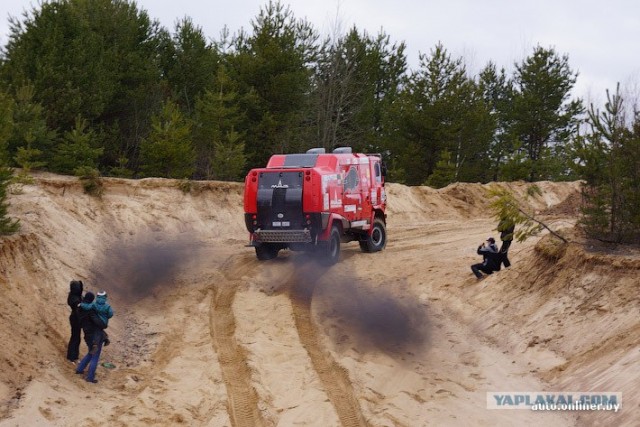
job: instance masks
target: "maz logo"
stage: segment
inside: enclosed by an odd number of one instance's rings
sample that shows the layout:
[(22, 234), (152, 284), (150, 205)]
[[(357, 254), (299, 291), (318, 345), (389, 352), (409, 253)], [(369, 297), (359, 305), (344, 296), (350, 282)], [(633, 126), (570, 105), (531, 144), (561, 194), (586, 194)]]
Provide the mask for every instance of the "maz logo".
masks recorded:
[(281, 179), (279, 179), (279, 181), (277, 185), (272, 185), (271, 188), (288, 188), (290, 187), (286, 184), (283, 185)]

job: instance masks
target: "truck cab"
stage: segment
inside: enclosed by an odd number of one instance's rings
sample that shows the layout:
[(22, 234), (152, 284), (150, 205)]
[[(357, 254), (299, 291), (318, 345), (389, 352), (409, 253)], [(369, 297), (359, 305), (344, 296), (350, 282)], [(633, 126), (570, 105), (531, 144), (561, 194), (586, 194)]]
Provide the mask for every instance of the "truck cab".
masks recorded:
[(245, 180), (244, 202), (245, 222), (249, 235), (249, 245), (254, 247), (259, 260), (275, 259), (280, 249), (311, 251), (319, 254), (321, 260), (330, 265), (339, 260), (341, 242), (358, 241), (363, 252), (376, 252), (384, 249), (386, 242), (386, 194), (384, 186), (385, 170), (380, 155), (352, 153), (350, 147), (341, 147), (327, 154), (324, 149), (314, 149), (298, 154), (281, 154), (272, 156), (266, 167), (250, 170)]

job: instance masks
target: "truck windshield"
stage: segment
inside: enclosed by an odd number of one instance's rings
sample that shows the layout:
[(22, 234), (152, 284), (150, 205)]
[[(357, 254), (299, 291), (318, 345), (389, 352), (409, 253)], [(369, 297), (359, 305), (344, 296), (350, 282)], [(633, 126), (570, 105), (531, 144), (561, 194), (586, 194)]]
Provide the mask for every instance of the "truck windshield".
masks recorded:
[(306, 168), (313, 167), (316, 165), (318, 154), (308, 154), (290, 154), (285, 156), (284, 167), (292, 168), (295, 167)]

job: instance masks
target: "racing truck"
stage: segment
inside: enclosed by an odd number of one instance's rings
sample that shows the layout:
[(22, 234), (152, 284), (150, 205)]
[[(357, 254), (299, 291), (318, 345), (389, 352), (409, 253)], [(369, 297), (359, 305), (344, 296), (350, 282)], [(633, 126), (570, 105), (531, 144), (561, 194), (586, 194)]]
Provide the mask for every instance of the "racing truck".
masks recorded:
[(256, 257), (261, 261), (276, 258), (281, 249), (313, 252), (324, 264), (331, 265), (339, 261), (341, 244), (357, 240), (362, 251), (371, 253), (383, 250), (387, 241), (386, 224), (386, 204), (385, 179), (386, 171), (381, 155), (353, 153), (351, 147), (339, 147), (328, 153), (322, 148), (312, 148), (305, 153), (272, 155), (266, 167), (250, 170), (245, 178), (244, 197), (244, 213), (246, 227), (249, 233), (249, 245), (255, 248)]

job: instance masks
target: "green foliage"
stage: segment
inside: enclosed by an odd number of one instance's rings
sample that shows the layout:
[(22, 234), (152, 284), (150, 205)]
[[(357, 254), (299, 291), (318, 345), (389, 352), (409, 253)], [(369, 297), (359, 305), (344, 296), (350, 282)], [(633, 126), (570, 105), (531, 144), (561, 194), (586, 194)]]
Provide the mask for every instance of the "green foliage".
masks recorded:
[(307, 21), (296, 19), (289, 7), (284, 7), (280, 2), (270, 2), (262, 8), (257, 17), (252, 23), (252, 33), (248, 35), (242, 33), (234, 40), (237, 53), (229, 58), (233, 78), (238, 82), (239, 91), (242, 95), (242, 108), (247, 114), (247, 124), (245, 129), (238, 129), (239, 132), (246, 129), (245, 146), (250, 148), (248, 155), (249, 165), (264, 165), (273, 153), (298, 152), (308, 144), (305, 138), (305, 121), (307, 117), (307, 93), (309, 93), (311, 78), (311, 64), (316, 60), (317, 42), (317, 33)]
[(174, 102), (167, 101), (159, 114), (152, 116), (152, 130), (148, 138), (143, 141), (140, 148), (141, 171), (146, 176), (152, 176), (182, 179), (190, 177), (194, 173), (195, 153), (190, 139), (192, 123), (184, 117)]
[(172, 92), (172, 97), (184, 111), (191, 113), (195, 106), (197, 99), (208, 89), (212, 88), (212, 76), (216, 75), (221, 59), (216, 44), (207, 43), (203, 30), (194, 24), (191, 18), (185, 17), (176, 24), (175, 33), (170, 41), (165, 44), (164, 54), (161, 61), (163, 69)]
[(197, 155), (197, 165), (196, 176), (208, 179), (238, 179), (244, 171), (246, 161), (244, 141), (246, 132), (239, 133), (236, 129), (241, 128), (246, 121), (246, 116), (240, 108), (239, 95), (234, 83), (223, 66), (218, 71), (215, 82), (215, 91), (207, 90), (202, 98), (196, 103), (196, 121), (199, 125), (193, 128), (193, 141)]
[(535, 247), (536, 252), (542, 255), (546, 258), (552, 261), (556, 261), (563, 257), (566, 251), (568, 245), (560, 239), (553, 238), (551, 235), (542, 237), (536, 244)]
[(395, 44), (390, 43), (390, 36), (381, 31), (376, 37), (372, 37), (365, 32), (361, 34), (354, 26), (347, 34), (334, 40), (327, 39), (320, 50), (317, 68), (313, 78), (313, 121), (317, 127), (317, 147), (323, 147), (328, 151), (337, 146), (350, 146), (357, 150), (363, 150), (369, 152), (379, 152), (385, 145), (386, 127), (392, 120), (389, 116), (391, 106), (396, 98), (406, 71), (405, 43)]
[(187, 179), (182, 179), (177, 183), (177, 187), (185, 194), (198, 194), (202, 191), (203, 187), (200, 183)]
[(33, 136), (29, 133), (26, 137), (26, 146), (18, 148), (16, 156), (14, 158), (16, 164), (22, 168), (22, 173), (29, 174), (34, 169), (38, 169), (46, 165), (46, 161), (40, 161), (39, 159), (43, 158), (42, 151), (31, 147), (33, 140)]
[(17, 165), (21, 167), (24, 173), (28, 173), (34, 169), (39, 169), (47, 165), (45, 159), (49, 154), (56, 134), (48, 130), (43, 114), (43, 109), (41, 105), (34, 101), (34, 86), (27, 85), (19, 88), (16, 94), (15, 108), (13, 110), (13, 119), (12, 134), (8, 142), (9, 154)]
[(127, 167), (129, 160), (126, 156), (122, 155), (118, 157), (116, 162), (116, 166), (110, 167), (110, 174), (116, 177), (129, 178), (133, 178), (133, 171)]
[(568, 167), (563, 168), (553, 164), (556, 154), (561, 153), (578, 127), (578, 116), (584, 111), (580, 100), (569, 101), (571, 91), (576, 81), (577, 75), (570, 68), (567, 56), (560, 56), (552, 49), (545, 49), (539, 46), (534, 49), (533, 54), (517, 65), (514, 78), (515, 90), (510, 111), (510, 132), (520, 144), (511, 160), (517, 162), (518, 167), (509, 167), (512, 172), (517, 171), (517, 175), (510, 178), (534, 181), (544, 179), (558, 179)]
[(441, 188), (453, 182), (455, 178), (455, 165), (451, 161), (451, 153), (445, 149), (440, 154), (441, 159), (436, 164), (433, 174), (427, 179), (426, 185), (436, 188)]
[(627, 124), (623, 98), (619, 95), (619, 88), (612, 96), (607, 90), (607, 101), (603, 112), (591, 105), (588, 122), (591, 130), (586, 135), (575, 139), (575, 154), (578, 160), (575, 167), (579, 175), (585, 182), (583, 189), (583, 215), (581, 222), (588, 236), (602, 240), (620, 243), (640, 243), (640, 114), (636, 112), (631, 125)]
[(515, 151), (505, 160), (500, 169), (500, 179), (507, 181), (514, 181), (521, 180), (526, 177), (531, 169), (531, 159), (527, 157), (526, 152), (523, 150), (519, 149), (520, 145), (519, 143), (514, 143)]
[(0, 91), (0, 164), (8, 164), (9, 158), (8, 142), (13, 132), (13, 112), (15, 103), (9, 95)]
[(31, 185), (35, 182), (33, 177), (23, 171), (22, 171), (16, 175), (13, 176), (11, 184), (17, 184), (18, 187), (24, 185)]
[(240, 135), (236, 132), (230, 131), (222, 141), (214, 141), (215, 150), (213, 160), (216, 167), (215, 179), (222, 180), (227, 180), (234, 181), (240, 178), (245, 166), (246, 160), (244, 153), (244, 145), (240, 140)]
[(51, 169), (56, 172), (66, 174), (71, 174), (75, 169), (85, 167), (93, 169), (97, 168), (97, 161), (99, 157), (104, 151), (102, 147), (95, 148), (94, 140), (95, 136), (93, 132), (87, 128), (87, 121), (78, 116), (76, 120), (74, 128), (69, 132), (65, 132), (63, 141), (56, 147), (55, 153), (51, 163)]
[(494, 182), (503, 179), (499, 172), (511, 153), (515, 151), (514, 146), (516, 142), (511, 132), (513, 121), (510, 113), (514, 95), (513, 81), (507, 77), (504, 67), (498, 72), (495, 65), (490, 61), (480, 73), (478, 85), (489, 114), (486, 119), (492, 132), (492, 136), (489, 147), (488, 154), (493, 174), (491, 178)]
[[(210, 40), (188, 16), (178, 21), (172, 34), (163, 28), (132, 0), (58, 0), (39, 3), (20, 18), (11, 18), (9, 39), (0, 51), (0, 153), (10, 166), (21, 165), (26, 171), (43, 168), (69, 173), (81, 164), (117, 176), (167, 176), (238, 180), (248, 167), (263, 166), (272, 154), (300, 152), (312, 147), (352, 146), (357, 151), (383, 153), (389, 168), (388, 179), (415, 186), (428, 181), (437, 186), (456, 181), (574, 179), (581, 175), (569, 166), (584, 153), (566, 143), (575, 136), (582, 107), (580, 101), (569, 99), (577, 77), (569, 66), (568, 57), (538, 46), (509, 75), (490, 61), (476, 77), (469, 75), (462, 59), (452, 57), (441, 43), (419, 58), (419, 67), (408, 73), (404, 43), (394, 43), (383, 29), (373, 36), (354, 27), (321, 41), (315, 28), (277, 0), (264, 4), (248, 29), (232, 35), (225, 29), (220, 41)], [(624, 198), (624, 205), (637, 198), (625, 184), (613, 195), (594, 194), (594, 199)], [(607, 158), (593, 152), (589, 156), (602, 157), (596, 167), (610, 167)], [(173, 102), (174, 118), (164, 110)], [(631, 164), (621, 167), (633, 177)], [(583, 137), (587, 145), (595, 144), (590, 136)], [(78, 116), (85, 120), (80, 131)]]
[(520, 242), (525, 240), (530, 236), (535, 235), (541, 231), (542, 227), (523, 214), (518, 201), (511, 192), (503, 188), (496, 186), (492, 186), (489, 190), (489, 195), (492, 199), (490, 206), (497, 220), (501, 221), (506, 220), (516, 225), (517, 229), (513, 236)]
[(8, 235), (17, 232), (20, 228), (20, 224), (18, 219), (11, 219), (8, 215), (7, 188), (12, 178), (12, 173), (11, 169), (4, 165), (0, 165), (0, 235)]
[(192, 186), (192, 181), (188, 179), (182, 179), (177, 183), (177, 187), (185, 194), (187, 194), (191, 192)]
[(96, 197), (100, 198), (103, 194), (104, 190), (104, 186), (102, 181), (100, 178), (100, 174), (98, 170), (89, 166), (81, 166), (74, 169), (74, 174), (79, 177), (79, 179), (83, 187), (85, 193), (90, 195)]
[[(72, 131), (77, 115), (85, 118), (96, 127), (94, 131), (97, 135), (105, 133), (105, 162), (114, 162), (117, 154), (122, 152), (135, 153), (140, 135), (148, 132), (150, 115), (158, 104), (161, 87), (161, 72), (158, 62), (162, 32), (156, 22), (152, 22), (144, 11), (138, 9), (134, 2), (126, 0), (68, 0), (44, 2), (25, 14), (22, 20), (11, 19), (9, 40), (4, 50), (4, 59), (0, 72), (1, 79), (12, 87), (19, 88), (28, 83), (33, 87), (34, 102), (44, 107), (48, 129), (58, 129), (62, 132)], [(39, 144), (38, 132), (32, 131), (36, 139), (33, 148), (41, 150), (49, 157), (51, 147), (45, 148)]]
[(526, 192), (528, 196), (533, 197), (538, 196), (542, 196), (542, 191), (540, 187), (536, 184), (532, 184), (527, 187)]
[(504, 221), (516, 225), (516, 229), (514, 236), (517, 241), (522, 242), (528, 238), (537, 234), (542, 230), (543, 225), (531, 215), (527, 213), (521, 208), (520, 203), (516, 198), (512, 192), (498, 186), (491, 186), (488, 192), (489, 197), (492, 199), (490, 205), (496, 219), (501, 222)]
[(420, 55), (420, 68), (412, 73), (394, 105), (393, 115), (398, 118), (394, 140), (389, 147), (396, 159), (390, 167), (395, 168), (397, 162), (404, 167), (406, 184), (421, 184), (432, 174), (443, 150), (449, 150), (455, 169), (455, 180), (485, 180), (491, 177), (487, 154), (492, 135), (492, 124), (489, 118), (489, 112), (478, 86), (466, 76), (466, 69), (461, 59), (453, 59), (442, 45), (438, 44), (429, 55)]

